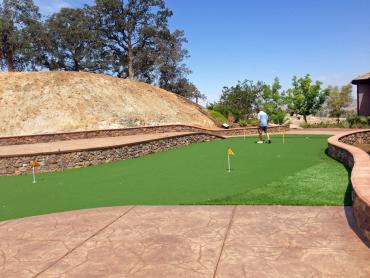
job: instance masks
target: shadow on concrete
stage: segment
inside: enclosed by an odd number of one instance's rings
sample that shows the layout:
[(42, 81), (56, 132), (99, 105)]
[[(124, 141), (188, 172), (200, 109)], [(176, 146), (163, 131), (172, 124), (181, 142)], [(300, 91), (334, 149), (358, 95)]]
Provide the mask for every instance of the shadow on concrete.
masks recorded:
[(341, 161), (335, 158), (331, 157), (328, 153), (328, 149), (325, 150), (326, 155), (342, 164), (345, 168), (347, 172), (348, 180), (346, 191), (343, 197), (343, 206), (346, 218), (348, 224), (352, 230), (365, 245), (369, 248), (370, 248), (370, 241), (365, 238), (362, 234), (359, 228), (356, 223), (353, 213), (352, 204), (352, 192), (351, 175), (351, 171), (353, 170)]

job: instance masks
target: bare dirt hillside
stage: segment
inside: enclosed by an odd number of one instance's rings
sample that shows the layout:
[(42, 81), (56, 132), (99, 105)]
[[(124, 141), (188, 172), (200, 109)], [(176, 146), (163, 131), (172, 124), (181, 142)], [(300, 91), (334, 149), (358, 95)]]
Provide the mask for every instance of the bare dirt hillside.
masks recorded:
[(121, 128), (150, 125), (175, 124), (182, 124), (197, 125), (205, 127), (215, 127), (214, 123), (200, 107), (176, 95), (145, 83), (120, 79), (105, 75), (76, 72), (33, 72), (31, 73), (0, 73), (0, 136), (33, 134), (101, 129)]

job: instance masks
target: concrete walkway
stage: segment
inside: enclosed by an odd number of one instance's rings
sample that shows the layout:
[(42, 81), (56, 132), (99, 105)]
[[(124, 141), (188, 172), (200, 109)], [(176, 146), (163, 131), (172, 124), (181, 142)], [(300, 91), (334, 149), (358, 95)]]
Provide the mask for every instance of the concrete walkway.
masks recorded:
[(92, 209), (33, 217), (4, 222), (0, 222), (0, 277), (188, 277), (360, 277), (370, 277), (370, 250), (358, 237), (352, 227), (353, 221), (350, 207), (301, 207), (279, 206), (139, 206)]

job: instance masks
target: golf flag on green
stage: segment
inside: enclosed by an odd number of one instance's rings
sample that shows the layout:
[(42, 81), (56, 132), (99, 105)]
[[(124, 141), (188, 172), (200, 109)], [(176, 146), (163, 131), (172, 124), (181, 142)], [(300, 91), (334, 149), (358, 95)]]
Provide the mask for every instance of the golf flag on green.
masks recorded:
[(33, 183), (36, 183), (35, 168), (35, 167), (39, 167), (40, 165), (38, 161), (37, 160), (33, 160), (29, 163), (31, 163), (33, 176)]
[(231, 172), (231, 167), (230, 156), (233, 156), (234, 154), (233, 150), (229, 147), (227, 150), (228, 164), (228, 172)]

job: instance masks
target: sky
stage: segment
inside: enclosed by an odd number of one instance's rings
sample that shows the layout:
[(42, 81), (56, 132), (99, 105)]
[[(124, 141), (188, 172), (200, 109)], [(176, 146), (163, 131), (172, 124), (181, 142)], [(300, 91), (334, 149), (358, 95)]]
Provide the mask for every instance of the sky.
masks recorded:
[[(290, 87), (292, 75), (300, 77), (308, 73), (316, 80), (323, 81), (324, 86), (331, 85), (341, 86), (347, 84), (355, 77), (370, 70), (370, 0), (231, 0), (227, 1), (215, 0), (166, 0), (167, 6), (175, 13), (170, 21), (171, 29), (183, 29), (188, 42), (185, 46), (190, 51), (190, 57), (185, 61), (193, 72), (189, 79), (207, 96), (209, 103), (218, 100), (224, 86), (233, 86), (240, 80), (246, 79), (255, 81), (260, 80), (270, 84), (278, 76), (285, 90)], [(51, 14), (64, 6), (77, 7), (94, 2), (89, 0), (35, 0), (43, 14)]]

